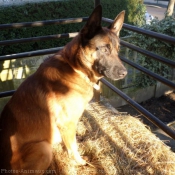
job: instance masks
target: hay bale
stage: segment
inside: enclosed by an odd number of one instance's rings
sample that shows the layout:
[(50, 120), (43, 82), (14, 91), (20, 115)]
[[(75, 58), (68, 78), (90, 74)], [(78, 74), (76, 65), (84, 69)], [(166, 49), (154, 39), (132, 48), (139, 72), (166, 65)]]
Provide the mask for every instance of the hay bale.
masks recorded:
[(79, 144), (79, 150), (82, 155), (88, 158), (89, 165), (85, 166), (74, 166), (74, 161), (69, 159), (65, 150), (61, 145), (55, 147), (55, 160), (50, 168), (51, 169), (57, 167), (56, 174), (73, 175), (101, 175), (105, 174), (110, 175), (175, 175), (175, 153), (172, 152), (168, 146), (167, 146), (158, 138), (138, 119), (128, 115), (117, 114), (115, 110), (110, 110), (114, 108), (106, 108), (106, 105), (100, 105), (96, 103), (91, 103), (85, 112), (78, 125), (77, 135), (77, 139)]

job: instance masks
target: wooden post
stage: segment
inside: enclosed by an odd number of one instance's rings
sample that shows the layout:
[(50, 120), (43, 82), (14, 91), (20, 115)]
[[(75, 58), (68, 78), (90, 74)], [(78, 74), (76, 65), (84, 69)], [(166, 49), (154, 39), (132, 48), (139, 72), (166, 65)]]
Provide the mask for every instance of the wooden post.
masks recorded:
[(100, 4), (100, 0), (94, 0), (94, 8), (98, 6)]
[[(95, 102), (99, 102), (100, 100), (100, 95), (101, 87), (99, 90), (95, 90), (94, 88), (94, 98)], [(100, 4), (100, 0), (94, 0), (94, 8), (98, 6)], [(100, 82), (96, 83), (100, 86)]]

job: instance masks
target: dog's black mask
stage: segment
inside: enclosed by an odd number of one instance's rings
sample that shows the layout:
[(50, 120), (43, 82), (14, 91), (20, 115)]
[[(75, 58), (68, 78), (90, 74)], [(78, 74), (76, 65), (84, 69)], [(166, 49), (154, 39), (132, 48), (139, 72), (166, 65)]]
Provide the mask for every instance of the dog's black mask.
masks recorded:
[(112, 50), (109, 45), (105, 45), (105, 46), (98, 47), (97, 50), (96, 55), (97, 53), (97, 59), (94, 61), (93, 68), (99, 74), (108, 78), (113, 79), (111, 80), (116, 80), (124, 78), (126, 76), (127, 72), (126, 68), (123, 65), (118, 56), (118, 55), (117, 51), (113, 48)]

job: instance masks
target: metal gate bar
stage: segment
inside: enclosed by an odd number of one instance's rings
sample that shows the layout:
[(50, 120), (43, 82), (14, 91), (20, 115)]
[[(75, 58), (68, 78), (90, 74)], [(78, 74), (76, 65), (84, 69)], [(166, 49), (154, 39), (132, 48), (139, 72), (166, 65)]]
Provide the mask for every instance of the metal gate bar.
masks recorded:
[(135, 68), (143, 72), (157, 80), (161, 82), (174, 89), (175, 89), (175, 83), (174, 83), (171, 81), (155, 73), (154, 73), (151, 71), (133, 62), (128, 59), (124, 58), (126, 57), (120, 56), (119, 56), (121, 60), (125, 62)]
[(142, 49), (139, 47), (129, 43), (125, 41), (122, 40), (121, 39), (120, 44), (129, 48), (138, 52), (142, 54), (150, 57), (156, 60), (168, 65), (172, 67), (175, 67), (175, 61), (170, 60), (156, 54), (146, 50)]
[[(154, 38), (156, 38), (164, 41), (175, 45), (175, 38), (164, 34), (162, 34), (148, 30), (147, 30), (140, 28), (137, 27), (132, 25), (126, 24), (124, 22), (123, 27), (123, 29), (125, 29), (136, 32), (142, 34), (153, 37)], [(113, 21), (113, 20), (106, 18), (103, 17), (102, 19), (103, 21), (111, 24)]]
[(72, 33), (67, 33), (52, 35), (43, 36), (35, 37), (26, 38), (18, 39), (10, 40), (0, 41), (0, 45), (9, 45), (23, 43), (31, 42), (42, 41), (54, 39), (65, 38), (71, 38), (75, 37), (78, 33), (79, 32), (76, 32)]
[(78, 23), (87, 21), (88, 17), (84, 17), (80, 18), (75, 18), (63, 19), (47, 20), (43, 21), (29, 22), (16, 23), (8, 24), (1, 24), (0, 26), (0, 30), (15, 28), (31, 27), (39, 27), (47, 25), (54, 25), (63, 24)]
[(159, 128), (160, 128), (166, 133), (174, 139), (175, 139), (175, 131), (171, 129), (156, 117), (151, 113), (144, 108), (136, 102), (133, 100), (128, 96), (113, 85), (105, 79), (103, 77), (100, 81), (116, 93), (126, 101), (134, 108), (141, 113), (150, 121)]
[(10, 60), (15, 59), (24, 58), (33, 56), (37, 56), (51, 54), (55, 53), (64, 48), (62, 47), (56, 47), (58, 48), (53, 48), (40, 50), (34, 51), (26, 52), (15, 54), (0, 56), (0, 61)]

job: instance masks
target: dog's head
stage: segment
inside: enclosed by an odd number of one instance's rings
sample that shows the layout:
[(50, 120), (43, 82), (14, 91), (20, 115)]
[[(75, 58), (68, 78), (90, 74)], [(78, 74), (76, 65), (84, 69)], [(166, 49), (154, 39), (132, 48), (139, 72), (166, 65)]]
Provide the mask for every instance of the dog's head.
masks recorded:
[(80, 32), (79, 37), (80, 35), (81, 41), (81, 51), (82, 57), (84, 57), (85, 64), (88, 65), (98, 79), (102, 77), (103, 76), (107, 77), (113, 80), (116, 80), (124, 78), (126, 76), (127, 72), (126, 68), (123, 65), (118, 55), (119, 53), (119, 46), (120, 48), (119, 39), (119, 34), (123, 24), (124, 20), (125, 11), (123, 11), (118, 15), (110, 26), (105, 28), (101, 26), (102, 14), (102, 9), (101, 4), (94, 9), (87, 22)]

